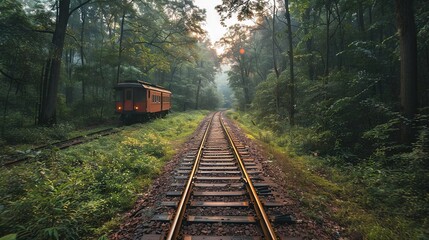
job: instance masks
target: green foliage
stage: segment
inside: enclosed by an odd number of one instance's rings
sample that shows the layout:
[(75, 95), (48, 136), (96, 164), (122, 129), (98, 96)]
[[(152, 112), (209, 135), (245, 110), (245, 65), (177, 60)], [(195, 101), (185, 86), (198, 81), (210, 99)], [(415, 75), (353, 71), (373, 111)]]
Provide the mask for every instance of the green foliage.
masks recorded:
[[(207, 42), (197, 41), (203, 38), (200, 24), (204, 19), (204, 12), (191, 1), (180, 2), (167, 0), (150, 4), (143, 2), (132, 4), (122, 1), (116, 1), (103, 3), (83, 4), (68, 18), (67, 33), (65, 39), (55, 112), (57, 122), (72, 122), (77, 125), (93, 124), (114, 117), (112, 101), (114, 97), (113, 88), (117, 81), (143, 80), (169, 88), (178, 97), (174, 99), (173, 107), (181, 110), (185, 101), (196, 101), (196, 79), (190, 76), (202, 75), (206, 82), (212, 82), (218, 63), (216, 54)], [(0, 2), (0, 44), (0, 113), (1, 136), (11, 126), (18, 128), (34, 125), (38, 116), (44, 87), (41, 80), (50, 71), (45, 61), (50, 58), (52, 34), (45, 34), (55, 29), (55, 8), (47, 7), (44, 1), (5, 0)], [(205, 89), (206, 84), (202, 84), (203, 88), (200, 98), (210, 97), (215, 100), (210, 88)], [(207, 108), (213, 108), (212, 102), (206, 102)], [(124, 15), (124, 25), (122, 30), (120, 24)], [(72, 1), (71, 10), (76, 4)]]
[(204, 109), (213, 110), (219, 107), (221, 102), (221, 98), (218, 93), (215, 87), (209, 87), (203, 91), (201, 98), (201, 109)]
[[(110, 222), (117, 214), (130, 208), (135, 200), (138, 193), (143, 191), (160, 171), (165, 162), (174, 152), (174, 144), (181, 141), (194, 131), (198, 123), (204, 116), (202, 112), (176, 114), (145, 124), (137, 124), (126, 128), (120, 133), (62, 151), (53, 150), (49, 154), (45, 154), (40, 161), (2, 169), (0, 176), (0, 235), (12, 233), (17, 233), (19, 239), (79, 239), (104, 235), (101, 239), (106, 239), (105, 235), (115, 227), (120, 219), (116, 218), (115, 222)], [(176, 131), (180, 127), (180, 134)]]
[[(284, 99), (285, 94), (280, 90), (284, 89), (279, 86), (285, 86), (285, 78), (277, 79), (274, 73), (268, 75), (267, 80), (259, 84), (256, 90), (255, 97), (252, 103), (252, 109), (254, 109), (255, 116), (260, 123), (264, 126), (269, 127), (276, 130), (280, 130), (284, 129), (284, 121), (282, 121), (280, 116), (280, 112), (284, 112), (284, 105), (280, 103), (280, 98)], [(279, 96), (278, 98), (275, 96)]]
[(56, 124), (51, 127), (33, 127), (13, 128), (7, 129), (3, 137), (5, 141), (9, 144), (38, 143), (48, 142), (54, 140), (64, 140), (70, 137), (70, 132), (75, 129), (74, 125), (67, 123), (59, 123), (61, 124)]
[[(290, 4), (292, 25), (298, 26), (290, 32), (285, 30), (285, 22), (276, 20), (284, 16), (284, 9), (280, 8), (275, 18), (262, 14), (265, 21), (261, 22), (256, 30), (252, 29), (246, 35), (243, 27), (234, 26), (221, 42), (227, 46), (225, 55), (232, 64), (229, 81), (239, 103), (238, 108), (248, 113), (242, 116), (232, 115), (256, 132), (253, 136), (292, 155), (296, 154), (317, 156), (310, 165), (317, 165), (323, 171), (343, 172), (337, 176), (327, 175), (347, 188), (347, 197), (354, 199), (364, 210), (360, 213), (353, 210), (352, 203), (348, 206), (356, 216), (351, 216), (353, 228), (369, 239), (425, 239), (429, 237), (428, 228), (428, 188), (422, 185), (427, 182), (428, 170), (428, 112), (427, 81), (429, 74), (427, 66), (429, 6), (421, 1), (414, 2), (413, 12), (417, 33), (417, 79), (416, 105), (421, 107), (413, 119), (407, 119), (401, 115), (407, 107), (400, 103), (400, 93), (410, 80), (399, 69), (402, 50), (399, 45), (395, 14), (395, 3), (391, 1), (375, 1), (371, 0), (357, 1), (347, 0), (334, 2), (333, 1), (294, 1)], [(288, 57), (294, 58), (296, 107), (294, 105), (295, 126), (289, 126), (288, 119), (291, 115), (289, 75), (285, 74), (290, 63)], [(236, 8), (227, 8), (228, 4), (224, 1), (217, 11), (230, 14), (242, 7), (251, 7), (255, 1), (235, 1)], [(405, 124), (416, 132), (412, 143), (404, 143)], [(248, 112), (244, 91), (247, 87), (251, 92), (252, 111)], [(239, 56), (237, 50), (242, 47), (246, 49), (246, 54)], [(287, 43), (295, 47), (292, 51), (285, 51)], [(289, 33), (294, 37), (291, 43), (286, 41)], [(341, 219), (348, 219), (349, 214), (344, 214)]]
[[(363, 134), (360, 140), (370, 149), (368, 157), (358, 162), (349, 162), (350, 156), (337, 154), (329, 156), (320, 156), (323, 149), (328, 150), (335, 147), (324, 141), (334, 138), (331, 131), (320, 132), (317, 128), (294, 127), (283, 133), (266, 128), (265, 122), (255, 125), (254, 117), (250, 114), (245, 114), (237, 112), (228, 112), (229, 116), (238, 121), (257, 139), (279, 149), (290, 157), (296, 155), (305, 156), (306, 161), (298, 157), (295, 161), (300, 164), (304, 164), (303, 169), (307, 169), (323, 176), (325, 180), (331, 181), (345, 191), (340, 195), (336, 195), (335, 198), (344, 200), (336, 207), (345, 208), (335, 213), (339, 222), (347, 222), (351, 231), (362, 232), (367, 239), (426, 239), (429, 235), (429, 227), (427, 217), (429, 213), (428, 196), (429, 166), (429, 131), (427, 125), (429, 114), (420, 114), (414, 124), (418, 130), (418, 136), (410, 151), (404, 151), (404, 147), (394, 141), (399, 121), (398, 114), (388, 112), (384, 117), (390, 116), (390, 120), (375, 126)], [(316, 200), (314, 196), (306, 196), (302, 203), (310, 209), (321, 209), (324, 205), (316, 206), (328, 200)], [(317, 219), (321, 214), (309, 211), (309, 215)], [(331, 111), (335, 112), (342, 108), (333, 107)], [(386, 110), (382, 104), (377, 108)], [(341, 102), (333, 105), (339, 106)], [(323, 180), (319, 179), (318, 184)]]
[(2, 132), (10, 126), (17, 127), (30, 124), (34, 122), (34, 114), (37, 110), (38, 92), (40, 76), (40, 72), (42, 64), (38, 65), (46, 55), (47, 44), (44, 43), (46, 36), (31, 30), (36, 28), (32, 18), (26, 15), (21, 1), (14, 0), (0, 1), (0, 10), (1, 14), (0, 19), (0, 42), (1, 46), (0, 51), (0, 96), (1, 116), (0, 123)]
[(15, 234), (10, 234), (5, 236), (4, 236), (0, 238), (0, 240), (16, 240), (17, 235)]

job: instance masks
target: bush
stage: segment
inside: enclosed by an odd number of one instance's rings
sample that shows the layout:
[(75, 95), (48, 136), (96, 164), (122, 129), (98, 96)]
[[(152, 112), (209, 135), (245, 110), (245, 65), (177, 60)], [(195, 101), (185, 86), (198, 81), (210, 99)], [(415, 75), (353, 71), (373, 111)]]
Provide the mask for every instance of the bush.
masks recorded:
[[(416, 140), (408, 149), (395, 141), (401, 119), (397, 113), (381, 110), (384, 120), (363, 132), (360, 138), (355, 139), (355, 143), (361, 143), (355, 148), (343, 149), (347, 135), (338, 136), (338, 133), (330, 128), (324, 131), (320, 127), (308, 128), (296, 126), (283, 133), (253, 125), (248, 114), (233, 113), (237, 118), (252, 135), (262, 141), (279, 148), (290, 156), (294, 154), (308, 155), (304, 158), (310, 162), (304, 167), (311, 169), (332, 181), (345, 191), (344, 198), (353, 199), (353, 203), (362, 208), (364, 213), (352, 210), (347, 210), (347, 216), (341, 216), (342, 221), (351, 220), (354, 230), (362, 232), (367, 239), (428, 239), (429, 222), (427, 217), (429, 213), (429, 207), (428, 203), (429, 181), (429, 129), (427, 125), (429, 118), (429, 114), (419, 114), (413, 124), (418, 131)], [(294, 160), (299, 161), (300, 157)], [(331, 174), (323, 174), (327, 172)]]
[(66, 123), (58, 124), (51, 127), (33, 127), (13, 128), (7, 129), (3, 137), (6, 142), (10, 144), (23, 144), (46, 143), (53, 140), (64, 140), (70, 137), (70, 132), (75, 129), (73, 125)]
[(54, 125), (50, 128), (45, 128), (43, 129), (50, 138), (57, 140), (64, 140), (68, 138), (70, 138), (70, 132), (74, 130), (75, 128), (73, 124), (67, 123), (59, 123), (61, 124), (56, 124)]
[[(130, 208), (137, 197), (137, 193), (149, 185), (152, 178), (160, 172), (166, 157), (171, 152), (172, 142), (183, 138), (192, 133), (203, 116), (202, 112), (194, 113), (178, 114), (143, 125), (137, 124), (129, 127), (120, 133), (106, 137), (62, 151), (53, 150), (45, 156), (44, 160), (14, 167), (1, 169), (0, 174), (0, 236), (12, 233), (17, 233), (19, 239), (86, 239), (107, 234), (109, 229), (102, 224), (106, 223), (111, 228), (117, 226), (112, 220), (117, 214)], [(171, 121), (169, 125), (161, 132), (155, 129), (160, 127), (159, 121)], [(60, 125), (55, 127), (61, 131), (66, 131), (72, 126)], [(181, 135), (174, 134), (179, 125), (181, 129)]]

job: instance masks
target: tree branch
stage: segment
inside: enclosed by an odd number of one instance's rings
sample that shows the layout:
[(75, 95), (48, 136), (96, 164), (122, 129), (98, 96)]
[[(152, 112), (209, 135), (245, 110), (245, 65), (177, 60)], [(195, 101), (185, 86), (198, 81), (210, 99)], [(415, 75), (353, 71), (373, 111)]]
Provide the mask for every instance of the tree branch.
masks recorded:
[(15, 81), (19, 82), (20, 79), (16, 78), (13, 77), (9, 75), (1, 69), (0, 68), (0, 73), (9, 79)]
[(32, 29), (30, 30), (35, 32), (42, 33), (47, 33), (54, 34), (54, 31), (50, 30), (42, 30)]
[(69, 12), (69, 16), (75, 11), (87, 4), (93, 0), (86, 0), (86, 1), (80, 4), (74, 8)]
[[(31, 31), (41, 33), (45, 33), (54, 34), (54, 31), (50, 30), (43, 30), (31, 29)], [(66, 36), (68, 36), (74, 39), (76, 43), (77, 41), (78, 43), (78, 41), (75, 36), (68, 33), (66, 33)]]

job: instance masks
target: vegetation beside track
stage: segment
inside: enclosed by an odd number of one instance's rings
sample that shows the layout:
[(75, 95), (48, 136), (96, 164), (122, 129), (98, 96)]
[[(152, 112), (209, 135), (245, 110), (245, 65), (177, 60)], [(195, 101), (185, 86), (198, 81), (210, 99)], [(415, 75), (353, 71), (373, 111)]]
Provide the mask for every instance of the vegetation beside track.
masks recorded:
[[(310, 217), (316, 220), (324, 218), (330, 218), (346, 226), (346, 233), (354, 239), (427, 239), (428, 235), (427, 229), (428, 221), (427, 216), (421, 214), (428, 211), (427, 198), (417, 195), (410, 184), (423, 184), (416, 180), (420, 173), (415, 173), (406, 168), (396, 172), (382, 168), (372, 161), (368, 161), (353, 165), (342, 164), (341, 156), (320, 156), (316, 153), (306, 152), (301, 148), (316, 134), (309, 129), (295, 127), (286, 133), (277, 134), (270, 130), (257, 125), (251, 115), (238, 112), (229, 111), (228, 116), (236, 121), (249, 137), (261, 145), (270, 161), (281, 168), (284, 173), (290, 195), (299, 201), (302, 211)], [(412, 154), (418, 154), (418, 148)]]
[(148, 123), (134, 125), (126, 127), (122, 132), (71, 148), (64, 151), (53, 150), (46, 154), (38, 161), (23, 164), (9, 168), (0, 169), (0, 236), (17, 233), (18, 239), (85, 239), (104, 238), (120, 221), (120, 213), (130, 208), (139, 194), (150, 185), (152, 179), (160, 172), (166, 161), (177, 151), (177, 147), (191, 135), (206, 113), (201, 111), (172, 114), (163, 119), (159, 119)]
[(18, 152), (24, 152), (30, 149), (43, 145), (57, 142), (79, 136), (83, 136), (94, 132), (109, 128), (114, 128), (119, 126), (119, 119), (113, 123), (106, 123), (91, 127), (82, 128), (70, 123), (63, 123), (54, 125), (51, 127), (46, 127), (30, 126), (8, 129), (2, 137), (0, 137), (0, 155), (6, 154), (7, 155), (15, 154)]

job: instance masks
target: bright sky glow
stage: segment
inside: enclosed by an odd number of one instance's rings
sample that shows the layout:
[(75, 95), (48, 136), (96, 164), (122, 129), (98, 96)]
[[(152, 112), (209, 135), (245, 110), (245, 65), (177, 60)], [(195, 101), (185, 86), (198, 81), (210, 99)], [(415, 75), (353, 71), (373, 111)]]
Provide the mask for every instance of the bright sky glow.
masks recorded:
[(206, 9), (207, 19), (206, 17), (206, 22), (203, 26), (206, 31), (208, 32), (209, 36), (209, 37), (213, 43), (219, 40), (227, 30), (227, 28), (223, 27), (220, 23), (220, 17), (215, 8), (215, 6), (220, 4), (222, 0), (195, 0), (195, 4), (202, 9)]
[[(233, 25), (237, 23), (240, 23), (248, 25), (253, 25), (254, 23), (250, 20), (239, 22), (235, 16), (225, 22), (228, 27), (223, 27), (220, 22), (220, 17), (218, 13), (215, 8), (215, 6), (221, 4), (223, 0), (194, 0), (195, 4), (202, 9), (206, 9), (206, 16), (207, 14), (206, 23), (202, 26), (208, 33), (208, 35), (213, 45), (216, 41), (220, 40), (227, 31), (229, 26)], [(223, 50), (215, 46), (218, 53), (219, 54), (223, 52)]]

